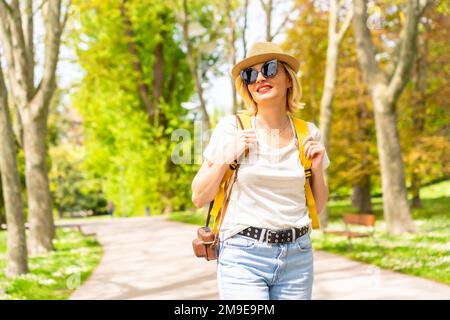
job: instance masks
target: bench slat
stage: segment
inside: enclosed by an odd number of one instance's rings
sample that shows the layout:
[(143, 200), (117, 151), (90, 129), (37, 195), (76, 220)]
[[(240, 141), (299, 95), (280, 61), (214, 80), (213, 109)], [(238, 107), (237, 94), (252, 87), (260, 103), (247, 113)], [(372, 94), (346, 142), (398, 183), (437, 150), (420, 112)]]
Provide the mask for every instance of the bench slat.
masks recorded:
[(351, 224), (369, 226), (374, 226), (375, 224), (375, 215), (369, 214), (344, 214), (343, 219), (346, 224)]

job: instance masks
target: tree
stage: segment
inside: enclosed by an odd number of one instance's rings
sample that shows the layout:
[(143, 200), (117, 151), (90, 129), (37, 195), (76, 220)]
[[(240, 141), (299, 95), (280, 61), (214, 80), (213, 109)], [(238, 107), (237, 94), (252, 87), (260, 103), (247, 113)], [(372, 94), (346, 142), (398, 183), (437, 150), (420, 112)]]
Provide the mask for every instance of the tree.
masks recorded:
[[(85, 179), (99, 182), (106, 198), (114, 202), (119, 215), (143, 215), (147, 205), (154, 212), (182, 209), (191, 203), (189, 180), (194, 176), (194, 166), (187, 164), (176, 165), (172, 162), (171, 153), (176, 143), (171, 140), (172, 132), (177, 129), (193, 131), (192, 114), (180, 106), (182, 102), (188, 101), (195, 91), (186, 55), (182, 49), (182, 35), (170, 2), (157, 2), (149, 0), (130, 0), (126, 2), (126, 13), (130, 21), (133, 34), (133, 38), (127, 37), (120, 1), (103, 1), (80, 1), (80, 24), (71, 26), (69, 39), (76, 52), (84, 75), (71, 96), (72, 106), (79, 112), (83, 128), (83, 145), (76, 154), (81, 163), (73, 163), (73, 167), (80, 171)], [(158, 45), (163, 44), (163, 76), (160, 98), (152, 88), (156, 77), (155, 66), (159, 53)], [(148, 86), (149, 101), (160, 101), (154, 105), (154, 122), (148, 122), (148, 113), (138, 87), (141, 80)], [(54, 150), (61, 159), (72, 153), (58, 148)], [(135, 67), (136, 52), (140, 61), (142, 74)], [(129, 42), (132, 38), (136, 51), (130, 51)], [(63, 174), (62, 179), (78, 179)], [(58, 181), (56, 171), (52, 181)], [(62, 194), (60, 189), (58, 199), (63, 200)], [(70, 182), (66, 181), (61, 186), (66, 186)], [(87, 190), (83, 184), (77, 185)], [(64, 169), (55, 162), (55, 166)], [(72, 201), (68, 197), (66, 204)]]
[(47, 120), (49, 105), (56, 87), (55, 71), (57, 66), (62, 32), (68, 16), (69, 4), (63, 13), (62, 0), (49, 0), (43, 3), (42, 8), (43, 23), (45, 28), (45, 56), (43, 64), (43, 75), (39, 82), (35, 81), (35, 74), (34, 19), (33, 0), (27, 0), (20, 3), (16, 0), (9, 1), (0, 1), (0, 39), (8, 63), (7, 74), (14, 103), (19, 111), (20, 121), (23, 126), (23, 146), (25, 154), (26, 168), (26, 182), (28, 194), (29, 218), (30, 225), (29, 250), (32, 255), (44, 253), (53, 249), (54, 227), (51, 196), (49, 188), (45, 140), (47, 128)]
[[(227, 38), (227, 46), (229, 50), (230, 57), (230, 61), (232, 66), (237, 63), (236, 42), (236, 28), (237, 20), (233, 9), (231, 0), (225, 0), (225, 10), (228, 23), (229, 27), (229, 30)], [(230, 77), (232, 92), (232, 100), (233, 98), (232, 107), (232, 114), (236, 114), (238, 108), (237, 93), (236, 88), (234, 84), (234, 79), (231, 75)]]
[(6, 211), (8, 239), (8, 262), (6, 274), (11, 277), (28, 272), (26, 237), (25, 231), (23, 207), (21, 195), (21, 190), (17, 162), (16, 151), (10, 119), (6, 87), (4, 81), (3, 71), (0, 64), (0, 140), (2, 144), (0, 148), (0, 167), (2, 190)]
[(182, 23), (183, 31), (183, 37), (186, 48), (188, 61), (195, 86), (200, 104), (200, 107), (202, 111), (203, 118), (203, 122), (205, 126), (205, 131), (209, 132), (211, 128), (211, 124), (208, 113), (206, 108), (206, 104), (204, 96), (201, 78), (199, 74), (198, 56), (200, 55), (200, 49), (194, 50), (193, 46), (191, 42), (191, 37), (189, 33), (190, 21), (190, 12), (188, 2), (188, 0), (183, 0), (183, 19)]
[[(371, 193), (370, 177), (373, 175), (374, 186), (378, 181), (378, 170), (374, 135), (371, 106), (369, 98), (358, 67), (351, 29), (344, 34), (345, 10), (340, 14), (342, 38), (339, 47), (339, 58), (335, 67), (338, 72), (330, 74), (336, 78), (331, 82), (334, 93), (326, 99), (324, 80), (326, 76), (327, 64), (333, 66), (328, 62), (335, 59), (327, 59), (327, 54), (330, 50), (329, 38), (326, 33), (330, 31), (330, 8), (326, 6), (317, 5), (318, 2), (311, 0), (297, 1), (298, 10), (300, 14), (293, 27), (287, 30), (287, 37), (283, 47), (301, 59), (302, 99), (306, 106), (298, 115), (304, 119), (318, 124), (322, 100), (332, 102), (332, 111), (333, 121), (329, 120), (329, 131), (333, 132), (330, 139), (322, 138), (327, 141), (327, 151), (330, 156), (332, 164), (327, 171), (327, 180), (329, 176), (330, 193), (332, 197), (340, 195), (346, 196), (351, 193), (352, 203), (356, 208), (358, 212), (371, 212), (371, 205), (370, 201)], [(331, 114), (329, 109), (329, 115), (320, 115), (320, 127), (324, 126)], [(322, 226), (326, 225), (322, 219), (326, 209), (321, 214)], [(337, 33), (335, 26), (331, 31)]]
[(294, 2), (291, 9), (285, 15), (283, 20), (275, 31), (272, 31), (272, 15), (277, 4), (281, 4), (281, 1), (274, 4), (274, 0), (260, 0), (260, 2), (265, 14), (266, 20), (265, 41), (271, 41), (285, 29), (288, 22), (292, 22), (291, 18), (291, 14), (295, 11), (296, 5), (294, 0)]
[(448, 10), (442, 10), (446, 3), (442, 2), (434, 2), (419, 21), (418, 51), (414, 60), (411, 82), (407, 86), (399, 101), (399, 114), (402, 127), (400, 133), (402, 144), (402, 150), (405, 154), (406, 176), (410, 186), (411, 208), (418, 208), (422, 206), (420, 195), (421, 186), (449, 177), (450, 168), (449, 164), (450, 144), (448, 137), (448, 102), (450, 75), (448, 47), (448, 31), (450, 27)]
[(363, 78), (368, 87), (374, 107), (377, 139), (381, 169), (384, 215), (388, 230), (392, 235), (415, 230), (407, 198), (404, 169), (398, 131), (396, 105), (398, 99), (409, 79), (409, 74), (416, 50), (417, 29), (420, 17), (427, 4), (427, 0), (409, 0), (407, 7), (407, 19), (400, 34), (398, 56), (391, 73), (382, 70), (376, 58), (376, 54), (370, 31), (367, 26), (368, 25), (367, 4), (365, 0), (353, 0), (354, 17), (353, 30), (356, 42), (356, 50)]
[[(351, 8), (347, 9), (347, 12), (343, 22), (338, 30), (338, 23), (340, 7), (337, 0), (331, 0), (329, 10), (328, 41), (325, 75), (320, 108), (320, 128), (323, 139), (323, 143), (326, 149), (329, 150), (329, 143), (332, 118), (332, 110), (333, 98), (335, 93), (336, 75), (339, 53), (339, 47), (342, 39), (349, 26), (353, 16), (353, 12)], [(321, 225), (326, 227), (328, 222), (328, 216), (326, 208), (325, 208), (320, 215)], [(326, 174), (324, 179), (327, 179)]]

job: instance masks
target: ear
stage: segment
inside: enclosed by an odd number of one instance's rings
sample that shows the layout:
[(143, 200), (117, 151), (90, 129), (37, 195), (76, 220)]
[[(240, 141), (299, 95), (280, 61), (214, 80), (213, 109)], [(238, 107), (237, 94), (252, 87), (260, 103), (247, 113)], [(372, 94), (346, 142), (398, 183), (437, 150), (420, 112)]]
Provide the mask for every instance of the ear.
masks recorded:
[(293, 85), (292, 84), (291, 78), (289, 76), (288, 78), (288, 83), (287, 88), (292, 88)]
[(289, 88), (293, 86), (292, 80), (289, 74), (289, 73), (286, 72), (287, 84), (287, 88)]

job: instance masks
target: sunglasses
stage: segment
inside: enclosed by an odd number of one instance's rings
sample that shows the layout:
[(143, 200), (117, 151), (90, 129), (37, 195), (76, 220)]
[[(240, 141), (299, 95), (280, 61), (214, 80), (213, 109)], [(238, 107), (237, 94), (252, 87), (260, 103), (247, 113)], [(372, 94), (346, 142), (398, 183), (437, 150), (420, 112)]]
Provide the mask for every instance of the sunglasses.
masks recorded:
[(248, 85), (256, 82), (259, 72), (263, 73), (261, 74), (266, 78), (270, 78), (274, 77), (277, 73), (278, 66), (278, 62), (276, 58), (272, 60), (268, 61), (263, 64), (260, 71), (259, 71), (251, 67), (245, 69), (240, 71), (240, 76), (244, 83)]

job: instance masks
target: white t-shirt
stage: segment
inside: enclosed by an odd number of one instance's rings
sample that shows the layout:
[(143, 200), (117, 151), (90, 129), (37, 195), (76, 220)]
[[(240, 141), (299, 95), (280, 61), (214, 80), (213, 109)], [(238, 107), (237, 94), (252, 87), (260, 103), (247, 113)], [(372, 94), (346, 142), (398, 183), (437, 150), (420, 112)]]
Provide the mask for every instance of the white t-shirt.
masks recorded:
[[(219, 236), (222, 241), (249, 227), (256, 227), (274, 229), (282, 229), (294, 227), (300, 228), (311, 223), (306, 205), (305, 190), (305, 176), (304, 169), (299, 160), (299, 153), (294, 138), (287, 146), (280, 148), (269, 147), (257, 134), (257, 145), (250, 150), (248, 159), (242, 162), (239, 168), (236, 182), (233, 187), (226, 214), (220, 230)], [(222, 151), (225, 144), (231, 141), (235, 137), (237, 130), (236, 119), (234, 115), (229, 115), (219, 121), (203, 154), (205, 158), (212, 162), (217, 152)], [(306, 122), (311, 136), (317, 141), (322, 142), (320, 131), (314, 123)], [(330, 164), (327, 152), (325, 152), (322, 169), (326, 170)], [(255, 128), (255, 116), (252, 116), (252, 127)], [(292, 131), (295, 132), (294, 126), (290, 118)]]

